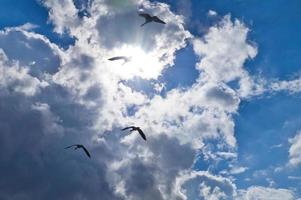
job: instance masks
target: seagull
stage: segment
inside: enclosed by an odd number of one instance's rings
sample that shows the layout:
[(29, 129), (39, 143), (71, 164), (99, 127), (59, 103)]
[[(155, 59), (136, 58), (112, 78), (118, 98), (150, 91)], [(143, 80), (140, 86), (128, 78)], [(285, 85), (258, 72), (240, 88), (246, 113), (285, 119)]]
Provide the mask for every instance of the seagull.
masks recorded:
[(123, 128), (122, 131), (129, 129), (131, 129), (130, 132), (137, 131), (138, 131), (141, 137), (146, 141), (146, 137), (142, 130), (141, 131), (140, 127), (130, 126), (129, 127)]
[(130, 57), (124, 56), (118, 56), (114, 57), (107, 59), (111, 61), (119, 60), (123, 60), (124, 62), (124, 64), (130, 61), (132, 59)]
[(145, 18), (145, 21), (142, 25), (141, 23), (141, 27), (148, 23), (153, 22), (161, 23), (162, 24), (166, 24), (165, 22), (160, 19), (156, 16), (152, 16), (146, 13), (141, 13), (138, 15)]
[(64, 149), (66, 149), (70, 148), (74, 146), (75, 146), (75, 150), (79, 148), (82, 148), (85, 152), (88, 157), (91, 158), (91, 156), (87, 149), (82, 145), (80, 144), (75, 144), (70, 146), (69, 146)]

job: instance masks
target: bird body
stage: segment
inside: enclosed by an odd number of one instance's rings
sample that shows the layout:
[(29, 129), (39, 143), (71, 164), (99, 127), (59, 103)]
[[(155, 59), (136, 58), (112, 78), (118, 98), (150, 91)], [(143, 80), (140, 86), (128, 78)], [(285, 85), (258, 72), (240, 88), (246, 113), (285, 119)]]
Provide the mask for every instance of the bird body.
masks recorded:
[(64, 149), (67, 149), (72, 147), (76, 147), (73, 149), (77, 150), (76, 149), (82, 148), (88, 157), (90, 158), (91, 156), (87, 149), (82, 145), (80, 144), (76, 144), (69, 146)]
[(120, 60), (129, 61), (130, 59), (130, 57), (124, 56), (117, 56), (115, 57), (114, 57), (107, 59), (111, 61)]
[(140, 127), (130, 126), (129, 127), (123, 128), (122, 131), (129, 129), (131, 129), (130, 132), (137, 131), (138, 131), (138, 132), (142, 138), (146, 141), (147, 140), (145, 135), (141, 129)]
[(156, 16), (152, 16), (146, 13), (140, 13), (139, 16), (144, 17), (145, 21), (143, 24), (140, 25), (143, 26), (148, 23), (153, 22), (164, 24), (167, 24), (162, 20), (160, 19)]
[(114, 57), (107, 59), (110, 61), (123, 60), (124, 61), (123, 65), (124, 64), (130, 61), (132, 59), (130, 57), (124, 56), (118, 56)]

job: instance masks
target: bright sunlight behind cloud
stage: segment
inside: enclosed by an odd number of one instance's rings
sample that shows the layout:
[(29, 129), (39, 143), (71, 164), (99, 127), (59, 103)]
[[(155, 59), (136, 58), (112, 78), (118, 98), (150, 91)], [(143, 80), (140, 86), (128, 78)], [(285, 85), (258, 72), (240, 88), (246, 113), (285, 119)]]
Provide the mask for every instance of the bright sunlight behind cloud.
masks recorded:
[[(33, 0), (29, 3), (21, 1), (14, 7), (12, 1), (3, 4), (20, 13), (15, 20), (26, 20), (16, 24), (3, 21), (0, 39), (0, 199), (27, 200), (33, 199), (118, 200), (187, 200), (296, 199), (300, 196), (298, 167), (300, 163), (300, 120), (297, 107), (290, 107), (292, 99), (300, 90), (299, 78), (274, 78), (260, 71), (266, 68), (259, 61), (269, 55), (259, 39), (268, 32), (256, 30), (263, 24), (255, 20), (253, 25), (237, 12), (228, 13), (221, 9), (225, 3), (233, 5), (233, 1), (214, 1), (164, 0), (160, 1), (142, 0), (44, 0), (38, 2)], [(137, 14), (142, 12), (157, 16), (167, 24), (151, 22), (141, 27), (145, 19)], [(146, 136), (146, 142), (141, 137), (141, 133), (136, 131), (120, 130), (128, 126), (139, 126)], [(83, 144), (89, 154), (82, 150), (63, 149), (73, 144)], [(234, 6), (254, 5), (248, 0)], [(122, 55), (127, 59), (113, 60), (108, 59)], [(26, 11), (33, 9), (34, 20)], [(298, 117), (292, 117), (283, 111), (290, 111)], [(244, 13), (253, 10), (241, 7)], [(13, 16), (7, 10), (6, 16)], [(257, 19), (258, 13), (251, 17)], [(29, 18), (23, 19), (23, 14)]]

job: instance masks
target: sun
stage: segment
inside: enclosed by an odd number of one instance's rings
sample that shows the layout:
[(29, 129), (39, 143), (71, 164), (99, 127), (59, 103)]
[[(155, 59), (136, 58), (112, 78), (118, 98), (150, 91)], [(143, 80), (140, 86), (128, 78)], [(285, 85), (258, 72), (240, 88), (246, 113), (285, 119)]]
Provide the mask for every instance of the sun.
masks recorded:
[(155, 79), (160, 75), (161, 71), (164, 67), (160, 60), (159, 56), (154, 52), (148, 52), (144, 51), (141, 47), (135, 46), (125, 45), (118, 49), (114, 50), (114, 56), (125, 56), (130, 58), (128, 62), (124, 62), (123, 60), (112, 62), (111, 63), (110, 68), (114, 73), (118, 74), (121, 78), (126, 79), (130, 79), (134, 77), (139, 77), (145, 79)]

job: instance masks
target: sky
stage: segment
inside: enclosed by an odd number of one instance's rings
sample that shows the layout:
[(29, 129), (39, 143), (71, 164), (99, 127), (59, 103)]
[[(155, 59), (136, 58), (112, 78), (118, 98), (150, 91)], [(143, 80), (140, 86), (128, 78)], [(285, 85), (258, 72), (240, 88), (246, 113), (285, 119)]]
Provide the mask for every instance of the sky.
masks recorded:
[[(1, 0), (0, 17), (0, 200), (59, 199), (87, 200), (91, 199), (112, 200), (290, 200), (301, 199), (301, 94), (300, 64), (301, 60), (301, 2), (297, 0), (281, 0), (268, 1), (252, 0), (89, 0)], [(140, 28), (144, 19), (137, 14), (142, 12), (157, 16), (167, 24), (150, 23)], [(146, 142), (135, 132), (120, 131), (127, 126), (140, 126), (147, 138)], [(73, 144), (83, 144), (92, 155), (89, 159), (82, 150), (63, 149)], [(107, 60), (115, 56), (128, 56), (132, 59), (127, 63)]]

